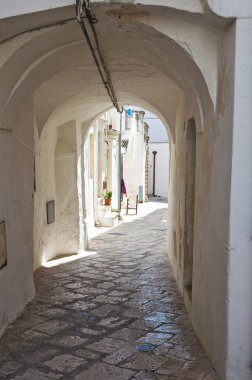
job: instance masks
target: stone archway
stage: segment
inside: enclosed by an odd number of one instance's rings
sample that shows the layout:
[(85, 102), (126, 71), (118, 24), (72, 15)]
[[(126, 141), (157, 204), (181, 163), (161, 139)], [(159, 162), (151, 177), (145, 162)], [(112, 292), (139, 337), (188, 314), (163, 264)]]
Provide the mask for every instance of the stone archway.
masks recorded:
[[(236, 22), (216, 16), (201, 2), (195, 1), (192, 6), (184, 3), (175, 8), (173, 2), (167, 2), (168, 6), (152, 5), (143, 1), (137, 5), (92, 2), (99, 21), (97, 27), (120, 102), (144, 103), (149, 104), (162, 116), (170, 130), (172, 138), (170, 194), (173, 206), (169, 210), (170, 229), (169, 234), (171, 259), (179, 286), (183, 293), (183, 278), (179, 260), (174, 256), (172, 247), (176, 246), (180, 258), (183, 249), (184, 205), (185, 121), (194, 116), (197, 129), (197, 142), (194, 235), (194, 258), (196, 266), (191, 317), (196, 330), (223, 379), (233, 356), (239, 364), (239, 351), (228, 349), (229, 336), (235, 341), (231, 320), (237, 321), (234, 302), (226, 303), (228, 293), (241, 294), (226, 269), (231, 262), (232, 273), (238, 273), (237, 261), (229, 248), (230, 234), (236, 225), (234, 216), (230, 219), (230, 205), (238, 203), (230, 189), (236, 189), (231, 173), (235, 170), (236, 178), (240, 178), (238, 168), (231, 166), (233, 145), (232, 138), (233, 112), (245, 103), (234, 102), (234, 87), (241, 95), (244, 92), (238, 87), (240, 71), (234, 71), (238, 63), (248, 68), (243, 61), (237, 60), (235, 46), (239, 42), (242, 47), (242, 36), (246, 38), (246, 30), (250, 31), (249, 21)], [(62, 125), (70, 120), (76, 120), (78, 114), (83, 113), (83, 133), (87, 130), (92, 120), (102, 111), (110, 107), (110, 103), (99, 80), (91, 57), (77, 23), (73, 20), (64, 25), (38, 29), (31, 33), (24, 33), (0, 45), (1, 57), (0, 77), (2, 89), (0, 99), (1, 125), (3, 132), (0, 151), (3, 168), (1, 172), (2, 193), (1, 198), (2, 218), (6, 221), (8, 256), (8, 265), (3, 269), (0, 278), (2, 288), (9, 288), (8, 293), (1, 294), (0, 326), (2, 330), (34, 295), (32, 272), (33, 208), (34, 160), (33, 131), (40, 138), (48, 125)], [(63, 11), (65, 16), (74, 17), (74, 7), (70, 7), (34, 14), (28, 13), (41, 8), (28, 9), (27, 14), (3, 20), (1, 25), (5, 39), (11, 36), (9, 31), (21, 32), (41, 23), (61, 19)], [(249, 359), (248, 339), (244, 333), (239, 335), (240, 346), (246, 351), (246, 364)], [(240, 305), (244, 322), (249, 326), (245, 303)], [(249, 91), (243, 82), (246, 92), (242, 99), (249, 99)], [(244, 250), (247, 259), (249, 242)], [(234, 319), (227, 318), (229, 311)], [(244, 371), (247, 379), (248, 365)], [(174, 235), (177, 243), (172, 244)], [(14, 277), (16, 282), (9, 286)], [(219, 182), (223, 184), (220, 193)]]

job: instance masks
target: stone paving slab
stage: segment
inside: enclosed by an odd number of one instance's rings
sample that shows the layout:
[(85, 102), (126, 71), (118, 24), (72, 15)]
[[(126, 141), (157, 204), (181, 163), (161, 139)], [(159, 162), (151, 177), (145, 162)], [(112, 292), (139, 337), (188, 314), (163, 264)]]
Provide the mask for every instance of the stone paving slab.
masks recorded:
[[(27, 307), (22, 315), (13, 323), (0, 340), (0, 380), (58, 380), (126, 380), (130, 379), (145, 380), (219, 380), (192, 328), (186, 313), (182, 299), (178, 291), (167, 257), (166, 228), (165, 224), (167, 209), (163, 203), (162, 207), (148, 215), (117, 227), (90, 240), (90, 249), (94, 254), (72, 262), (51, 268), (41, 268), (34, 273), (37, 296)], [(139, 345), (151, 344), (152, 352), (139, 352)]]
[(132, 378), (134, 376), (135, 372), (130, 370), (124, 369), (107, 364), (103, 363), (99, 363), (95, 365), (94, 365), (88, 369), (88, 370), (81, 373), (74, 378), (74, 380), (99, 380), (103, 379), (110, 380), (128, 380)]

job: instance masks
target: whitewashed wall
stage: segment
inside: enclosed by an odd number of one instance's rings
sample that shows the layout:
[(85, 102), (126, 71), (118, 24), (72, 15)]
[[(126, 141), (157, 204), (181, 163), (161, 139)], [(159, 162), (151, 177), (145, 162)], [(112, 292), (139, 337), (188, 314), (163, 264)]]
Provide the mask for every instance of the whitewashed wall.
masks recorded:
[(0, 131), (0, 220), (6, 222), (7, 265), (0, 270), (0, 336), (10, 322), (21, 312), (26, 304), (31, 301), (35, 294), (32, 271), (33, 271), (33, 203), (34, 181), (33, 124), (33, 101), (29, 98), (24, 100), (22, 109), (16, 110), (5, 127), (11, 130), (10, 132)]

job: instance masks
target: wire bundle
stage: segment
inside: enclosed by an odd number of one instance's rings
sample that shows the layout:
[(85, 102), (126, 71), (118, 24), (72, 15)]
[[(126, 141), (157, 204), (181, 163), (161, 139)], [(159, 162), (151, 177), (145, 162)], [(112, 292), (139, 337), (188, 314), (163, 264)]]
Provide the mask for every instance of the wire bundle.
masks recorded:
[[(102, 81), (105, 87), (113, 105), (119, 113), (123, 113), (123, 108), (120, 108), (113, 85), (110, 73), (105, 63), (101, 50), (99, 42), (97, 33), (95, 29), (95, 24), (97, 23), (97, 19), (92, 16), (90, 6), (90, 0), (76, 0), (76, 16), (87, 42), (93, 57)], [(87, 20), (91, 30), (95, 44), (95, 48), (92, 42), (84, 20)]]

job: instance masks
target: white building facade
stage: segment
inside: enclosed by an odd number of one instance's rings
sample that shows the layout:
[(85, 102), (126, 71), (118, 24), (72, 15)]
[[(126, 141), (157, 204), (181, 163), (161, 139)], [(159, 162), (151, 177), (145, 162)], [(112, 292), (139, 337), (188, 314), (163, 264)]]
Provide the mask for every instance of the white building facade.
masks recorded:
[[(85, 172), (86, 194), (85, 193), (87, 215), (86, 222), (89, 228), (96, 226), (106, 227), (113, 226), (117, 221), (118, 213), (122, 209), (126, 208), (127, 199), (136, 199), (137, 196), (139, 202), (144, 202), (148, 200), (147, 193), (148, 171), (148, 157), (149, 153), (148, 144), (148, 127), (144, 121), (144, 111), (125, 108), (122, 115), (118, 114), (114, 109), (108, 111), (97, 118), (90, 129), (85, 142), (84, 149), (84, 153), (86, 164)], [(105, 195), (110, 192), (112, 193), (111, 205), (105, 205)], [(126, 190), (122, 191), (122, 180)]]
[(149, 155), (148, 140), (148, 127), (144, 120), (144, 116), (145, 112), (140, 110), (132, 110), (130, 109), (129, 116), (126, 111), (126, 115), (122, 133), (122, 147), (123, 151), (122, 158), (122, 177), (125, 183), (127, 193), (128, 197), (134, 198), (135, 200), (138, 195), (138, 201), (142, 203), (148, 200), (147, 195), (148, 169), (148, 165), (147, 163)]
[[(87, 223), (90, 229), (94, 226), (113, 226), (116, 221), (117, 214), (110, 212), (113, 210), (118, 210), (119, 184), (120, 184), (119, 177), (120, 176), (119, 167), (120, 163), (119, 158), (119, 149), (120, 115), (114, 110), (110, 110), (97, 118), (90, 129), (85, 143), (86, 159), (88, 170), (86, 170), (86, 190), (87, 192), (86, 197)], [(112, 193), (111, 205), (105, 205), (104, 193)]]

